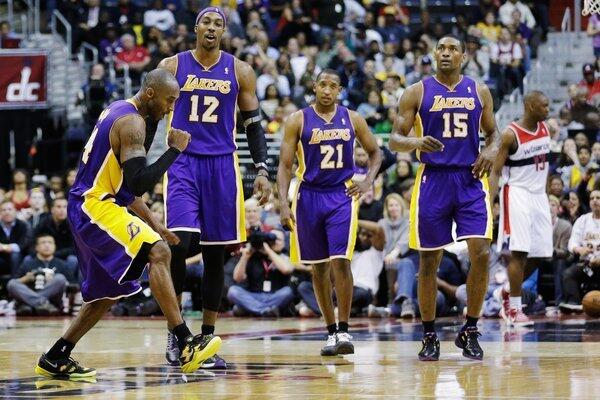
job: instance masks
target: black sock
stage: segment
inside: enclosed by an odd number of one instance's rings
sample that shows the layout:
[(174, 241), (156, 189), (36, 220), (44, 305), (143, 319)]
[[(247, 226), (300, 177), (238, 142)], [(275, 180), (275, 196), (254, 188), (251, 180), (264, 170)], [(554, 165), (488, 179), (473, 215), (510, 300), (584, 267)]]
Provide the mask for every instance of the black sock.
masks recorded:
[(337, 326), (334, 322), (333, 324), (327, 326), (327, 328), (329, 335), (334, 335), (337, 331)]
[(341, 322), (338, 323), (338, 328), (339, 332), (343, 332), (348, 333), (348, 329), (349, 327), (348, 322), (339, 321)]
[(461, 329), (461, 331), (463, 331), (469, 328), (476, 328), (477, 326), (478, 318), (472, 317), (471, 317), (467, 315), (465, 324), (463, 326)]
[(172, 331), (173, 334), (177, 337), (178, 345), (179, 349), (182, 350), (186, 343), (185, 344), (185, 339), (193, 334), (190, 331), (185, 322), (183, 322), (183, 323), (175, 327)]
[(71, 352), (76, 345), (66, 340), (61, 337), (52, 347), (46, 354), (47, 358), (54, 360), (66, 358), (70, 357)]
[(431, 333), (435, 334), (435, 328), (434, 323), (435, 325), (435, 320), (431, 320), (433, 321), (422, 321), (423, 329), (425, 334)]
[(214, 334), (215, 328), (215, 326), (213, 325), (208, 325), (202, 324), (201, 331), (202, 335), (210, 335)]

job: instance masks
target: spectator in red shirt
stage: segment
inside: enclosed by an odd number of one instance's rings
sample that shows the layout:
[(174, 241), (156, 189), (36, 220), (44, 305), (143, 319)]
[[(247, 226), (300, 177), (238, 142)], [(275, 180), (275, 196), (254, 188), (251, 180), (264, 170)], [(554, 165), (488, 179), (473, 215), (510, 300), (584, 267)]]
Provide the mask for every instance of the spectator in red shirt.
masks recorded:
[(121, 52), (117, 53), (115, 61), (115, 66), (117, 70), (123, 70), (123, 65), (127, 64), (132, 78), (139, 79), (141, 73), (150, 62), (151, 60), (148, 50), (145, 47), (136, 45), (134, 37), (130, 34), (124, 34), (121, 38), (121, 42), (123, 48)]
[(593, 104), (597, 104), (593, 99), (596, 94), (600, 93), (600, 79), (595, 79), (595, 69), (593, 64), (589, 63), (583, 66), (583, 76), (584, 80), (580, 81), (579, 86), (588, 88), (588, 95), (587, 100)]

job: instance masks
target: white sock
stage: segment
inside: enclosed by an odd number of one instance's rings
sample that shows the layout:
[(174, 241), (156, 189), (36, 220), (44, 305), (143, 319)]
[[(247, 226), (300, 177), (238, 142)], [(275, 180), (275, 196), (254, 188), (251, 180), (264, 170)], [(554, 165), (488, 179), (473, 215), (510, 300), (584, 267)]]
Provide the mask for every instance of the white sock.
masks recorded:
[(522, 308), (522, 301), (521, 296), (515, 297), (510, 296), (509, 299), (510, 308), (513, 309), (521, 310)]

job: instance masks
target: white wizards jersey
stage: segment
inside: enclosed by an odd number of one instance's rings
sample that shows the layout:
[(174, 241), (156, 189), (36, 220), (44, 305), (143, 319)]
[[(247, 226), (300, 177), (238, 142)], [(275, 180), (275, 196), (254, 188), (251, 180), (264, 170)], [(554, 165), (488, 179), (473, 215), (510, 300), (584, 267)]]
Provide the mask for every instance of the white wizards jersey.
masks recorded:
[(545, 193), (549, 165), (547, 156), (550, 150), (550, 137), (548, 128), (544, 122), (539, 122), (535, 132), (529, 131), (519, 126), (515, 121), (507, 127), (514, 132), (518, 145), (516, 152), (508, 157), (503, 168), (502, 178), (502, 182), (507, 185), (520, 187), (534, 193)]

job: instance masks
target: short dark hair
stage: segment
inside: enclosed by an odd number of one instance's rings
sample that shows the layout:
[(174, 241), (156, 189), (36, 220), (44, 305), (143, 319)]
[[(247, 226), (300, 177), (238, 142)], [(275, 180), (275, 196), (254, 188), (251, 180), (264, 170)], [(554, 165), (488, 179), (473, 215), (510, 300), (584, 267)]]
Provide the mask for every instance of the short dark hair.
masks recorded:
[(318, 74), (316, 78), (316, 82), (319, 81), (319, 80), (323, 74), (333, 75), (337, 77), (341, 84), (341, 78), (339, 72), (333, 69), (327, 68), (325, 69), (324, 69)]
[(60, 196), (62, 197), (57, 197), (51, 200), (50, 203), (50, 208), (53, 208), (56, 202), (59, 201), (63, 200), (67, 202), (68, 204), (68, 202), (67, 198)]
[(580, 148), (577, 149), (577, 153), (581, 152), (580, 151), (585, 149), (586, 150), (590, 153), (591, 153), (591, 149), (589, 145), (585, 144), (582, 145), (578, 147)]
[(50, 232), (46, 230), (43, 230), (35, 234), (35, 243), (37, 244), (39, 239), (45, 237), (52, 237), (56, 244), (56, 240), (54, 237)]
[(462, 53), (463, 51), (463, 54), (466, 50), (466, 45), (463, 39), (456, 35), (450, 33), (442, 36), (438, 41), (445, 38), (451, 38), (456, 40), (459, 41)]

